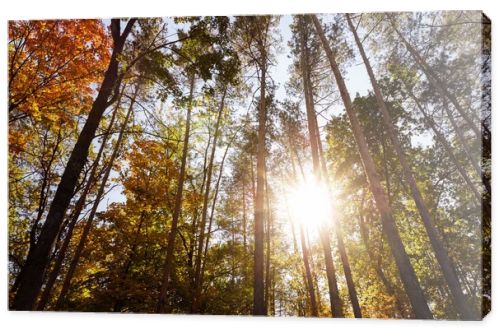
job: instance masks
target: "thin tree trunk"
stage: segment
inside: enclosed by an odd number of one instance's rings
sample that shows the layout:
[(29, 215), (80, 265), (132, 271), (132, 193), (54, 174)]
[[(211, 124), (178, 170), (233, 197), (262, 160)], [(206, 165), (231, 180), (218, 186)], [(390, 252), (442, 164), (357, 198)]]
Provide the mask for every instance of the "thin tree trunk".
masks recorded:
[(467, 158), (471, 164), (480, 178), (482, 176), (482, 172), (478, 162), (473, 158), (463, 132), (458, 125), (450, 109), (445, 101), (443, 101), (443, 107), (446, 111), (447, 117), (454, 130)]
[(491, 197), (491, 183), (486, 176), (486, 174), (482, 172), (480, 165), (482, 158), (479, 154), (475, 160), (467, 143), (466, 139), (463, 132), (458, 125), (450, 109), (445, 101), (443, 101), (443, 106), (447, 114), (449, 120), (457, 136), (467, 158), (479, 177), (480, 177), (483, 185), (486, 191), (488, 196)]
[(270, 314), (274, 316), (276, 315), (276, 278), (275, 280), (276, 273), (276, 269), (274, 266), (272, 269), (271, 280), (272, 284), (271, 298), (270, 302), (271, 310)]
[(318, 182), (321, 178), (320, 166), (318, 152), (318, 146), (315, 122), (315, 116), (313, 94), (311, 87), (309, 52), (305, 30), (307, 26), (307, 22), (303, 14), (300, 18), (300, 22), (301, 56), (301, 62), (302, 79), (304, 91), (305, 102), (310, 143), (312, 153), (313, 171)]
[(266, 171), (265, 178), (265, 185), (266, 207), (267, 218), (266, 221), (266, 246), (265, 283), (265, 295), (266, 307), (271, 306), (270, 301), (270, 290), (272, 282), (271, 271), (271, 265), (272, 243), (272, 239), (273, 219), (271, 210), (269, 185)]
[(353, 132), (374, 199), (381, 216), (384, 233), (385, 233), (393, 255), (395, 259), (401, 278), (417, 318), (429, 319), (433, 317), (428, 305), (424, 294), (399, 234), (387, 197), (382, 187), (379, 175), (372, 157), (369, 151), (368, 146), (358, 119), (353, 108), (351, 99), (341, 73), (336, 62), (333, 52), (325, 35), (319, 21), (315, 15), (310, 15), (322, 43), (337, 83)]
[(437, 141), (441, 144), (459, 172), (465, 182), (474, 195), (474, 196), (477, 201), (477, 203), (481, 203), (482, 198), (479, 192), (466, 171), (453, 152), (453, 149), (445, 137), (440, 131), (431, 117), (429, 117), (422, 106), (410, 87), (405, 83), (404, 83), (406, 91), (413, 100), (418, 109), (422, 115), (424, 119), (424, 123), (431, 128), (436, 136)]
[(78, 244), (67, 272), (57, 301), (55, 307), (56, 310), (60, 310), (65, 302), (66, 296), (70, 288), (72, 280), (86, 242), (91, 230), (97, 210), (105, 190), (108, 179), (121, 146), (126, 128), (135, 103), (135, 100), (138, 94), (139, 89), (139, 85), (137, 85), (129, 106), (126, 116), (121, 126), (120, 132), (114, 147), (113, 152), (107, 165), (106, 170), (95, 198), (94, 203), (88, 218), (85, 224)]
[(255, 177), (254, 166), (253, 162), (251, 164), (250, 162), (251, 185), (252, 195), (252, 199), (255, 203), (256, 196)]
[[(61, 136), (62, 126), (60, 126), (57, 133), (57, 137), (56, 142), (53, 149), (46, 167), (43, 167), (44, 163), (42, 161), (42, 168), (44, 172), (43, 174), (43, 178), (40, 192), (40, 196), (37, 211), (37, 215), (32, 225), (30, 233), (30, 247), (34, 246), (36, 242), (36, 236), (38, 229), (38, 225), (42, 217), (45, 210), (48, 198), (48, 191), (50, 187), (50, 179), (49, 175), (58, 149), (61, 142)], [(46, 142), (46, 134), (44, 137), (44, 142)]]
[(12, 304), (12, 310), (31, 310), (34, 306), (42, 285), (44, 274), (48, 264), (48, 258), (70, 202), (79, 177), (88, 155), (88, 151), (104, 112), (110, 104), (110, 98), (119, 80), (119, 57), (122, 51), (127, 37), (130, 33), (136, 19), (130, 19), (121, 35), (120, 19), (114, 19), (110, 22), (114, 45), (111, 58), (100, 89), (89, 113), (85, 124), (72, 151), (49, 209), (46, 219), (39, 236), (36, 245), (29, 250), (24, 268), (24, 274), (20, 281), (19, 286)]
[[(334, 227), (337, 240), (337, 246), (339, 250), (340, 255), (345, 277), (349, 295), (351, 302), (355, 318), (362, 318), (362, 313), (360, 307), (352, 273), (348, 258), (346, 249), (340, 224), (340, 222), (333, 222)], [(324, 176), (324, 181), (327, 187), (330, 200), (333, 207), (333, 201), (335, 200), (333, 196), (330, 183), (327, 181), (329, 180), (327, 167), (321, 142), (321, 138), (319, 136), (319, 130), (318, 133), (318, 140), (319, 154), (322, 167), (322, 171)], [(315, 123), (317, 130), (318, 128), (317, 119)]]
[(451, 292), (455, 306), (461, 315), (462, 319), (470, 320), (475, 318), (474, 313), (467, 300), (464, 294), (456, 272), (455, 266), (448, 254), (439, 235), (434, 222), (426, 205), (417, 184), (410, 166), (404, 153), (391, 117), (370, 63), (354, 26), (350, 18), (349, 14), (346, 14), (347, 21), (352, 32), (370, 79), (375, 95), (379, 110), (381, 111), (383, 121), (398, 158), (403, 170), (403, 175), (411, 190), (412, 196), (425, 228), (441, 270)]
[(178, 225), (182, 208), (182, 200), (183, 192), (187, 161), (190, 132), (193, 95), (195, 82), (195, 75), (192, 73), (190, 80), (190, 89), (187, 109), (186, 124), (184, 138), (182, 159), (178, 182), (174, 210), (172, 218), (172, 225), (168, 235), (166, 256), (164, 265), (163, 274), (157, 307), (156, 308), (156, 313), (164, 313), (167, 306), (167, 296), (169, 285), (173, 270), (173, 264), (175, 240), (177, 233)]
[(332, 316), (336, 318), (342, 318), (344, 317), (342, 301), (340, 298), (339, 294), (337, 281), (335, 275), (335, 268), (333, 262), (330, 240), (328, 236), (328, 231), (325, 229), (321, 229), (319, 233), (325, 260), (327, 276), (329, 291), (330, 303)]
[(242, 177), (243, 177), (242, 183), (242, 198), (243, 218), (243, 248), (246, 253), (247, 250), (247, 209), (246, 204), (247, 206), (246, 199), (246, 177), (245, 172)]
[(309, 254), (309, 249), (307, 246), (305, 238), (303, 226), (300, 226), (300, 237), (302, 252), (302, 257), (304, 265), (305, 270), (306, 282), (306, 286), (308, 291), (311, 309), (311, 315), (314, 317), (318, 317), (319, 313), (316, 298), (314, 285), (309, 260), (310, 255)]
[(253, 294), (253, 315), (267, 315), (267, 312), (264, 294), (264, 224), (265, 211), (264, 206), (264, 192), (265, 182), (264, 178), (266, 165), (266, 149), (265, 145), (266, 133), (267, 108), (266, 103), (266, 72), (267, 54), (264, 49), (265, 47), (261, 45), (260, 84), (260, 98), (258, 118), (257, 156), (257, 177), (256, 192), (254, 210), (254, 242), (255, 246), (254, 251), (254, 271)]
[[(58, 131), (56, 142), (47, 166), (43, 167), (44, 164), (42, 163), (43, 174), (43, 178), (41, 186), (39, 202), (38, 201), (37, 215), (31, 226), (29, 242), (29, 247), (32, 248), (36, 245), (36, 238), (38, 230), (38, 226), (46, 207), (48, 199), (48, 191), (50, 187), (50, 179), (49, 174), (57, 152), (59, 145), (61, 142), (61, 131), (62, 127), (60, 127)], [(24, 266), (20, 272), (17, 276), (10, 292), (15, 293), (21, 281), (21, 278), (24, 274)], [(60, 241), (57, 239), (56, 244)]]
[(311, 254), (311, 270), (316, 297), (316, 302), (318, 310), (318, 314), (319, 314), (319, 310), (321, 310), (321, 294), (319, 286), (318, 271), (322, 270), (316, 266), (313, 258)]
[[(332, 317), (339, 318), (343, 318), (344, 316), (342, 301), (339, 294), (338, 285), (336, 278), (336, 273), (332, 255), (330, 240), (329, 235), (329, 231), (323, 227), (319, 229), (320, 239), (323, 251), (328, 283), (330, 304)], [(293, 150), (297, 159), (302, 176), (305, 180), (305, 175), (303, 169), (301, 161), (296, 151), (297, 150)], [(295, 170), (293, 156), (291, 160), (293, 169)]]

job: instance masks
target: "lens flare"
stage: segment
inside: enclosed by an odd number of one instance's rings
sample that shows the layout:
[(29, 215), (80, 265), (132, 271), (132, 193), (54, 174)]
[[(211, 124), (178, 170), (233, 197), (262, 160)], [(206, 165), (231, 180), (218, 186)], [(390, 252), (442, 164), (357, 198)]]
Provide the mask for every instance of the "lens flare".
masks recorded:
[(327, 222), (331, 215), (331, 203), (330, 203), (328, 191), (325, 185), (316, 181), (312, 176), (304, 181), (292, 187), (291, 192), (289, 195), (290, 210), (295, 222), (311, 230), (316, 229)]

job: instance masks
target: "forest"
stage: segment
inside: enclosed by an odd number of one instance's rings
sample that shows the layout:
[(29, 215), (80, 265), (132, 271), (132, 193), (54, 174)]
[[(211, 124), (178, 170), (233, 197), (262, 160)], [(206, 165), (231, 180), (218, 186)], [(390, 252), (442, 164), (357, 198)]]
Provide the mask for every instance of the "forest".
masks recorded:
[(8, 21), (8, 278), (9, 310), (240, 315), (358, 318), (455, 319), (478, 320), (488, 313), (491, 305), (490, 234), (491, 190), (491, 48), (489, 19), (478, 11), (444, 11), (440, 12), (177, 17)]

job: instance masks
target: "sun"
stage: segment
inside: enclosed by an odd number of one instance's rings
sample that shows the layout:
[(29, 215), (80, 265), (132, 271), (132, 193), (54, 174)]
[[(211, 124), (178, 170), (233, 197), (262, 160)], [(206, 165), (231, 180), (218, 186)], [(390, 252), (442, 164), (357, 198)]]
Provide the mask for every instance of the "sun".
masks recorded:
[(295, 223), (298, 223), (312, 231), (315, 230), (325, 224), (331, 217), (331, 202), (327, 187), (322, 183), (317, 181), (314, 177), (308, 177), (303, 181), (290, 187), (289, 200), (290, 212)]

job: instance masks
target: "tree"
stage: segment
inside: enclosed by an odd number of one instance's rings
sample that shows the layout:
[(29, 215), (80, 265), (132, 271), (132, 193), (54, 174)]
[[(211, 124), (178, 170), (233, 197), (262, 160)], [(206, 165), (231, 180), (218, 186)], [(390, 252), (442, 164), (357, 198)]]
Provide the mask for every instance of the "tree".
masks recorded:
[(472, 310), (469, 306), (463, 293), (461, 285), (456, 273), (455, 267), (452, 261), (449, 257), (436, 228), (418, 187), (409, 164), (396, 133), (393, 123), (374, 73), (359, 37), (349, 15), (350, 14), (346, 14), (346, 18), (355, 40), (369, 76), (375, 95), (378, 107), (382, 116), (387, 132), (395, 150), (399, 161), (403, 169), (404, 176), (410, 187), (412, 195), (419, 212), (444, 276), (450, 289), (457, 307), (460, 313), (464, 319), (470, 319), (474, 318)]
[(112, 54), (99, 92), (93, 103), (86, 122), (75, 145), (55, 194), (46, 219), (36, 243), (29, 251), (26, 262), (22, 270), (23, 272), (12, 306), (15, 310), (27, 310), (32, 309), (42, 284), (43, 275), (47, 266), (47, 259), (69, 203), (76, 183), (88, 153), (88, 149), (93, 138), (101, 117), (105, 110), (118, 96), (113, 97), (119, 78), (119, 56), (123, 50), (126, 40), (132, 29), (135, 19), (131, 19), (123, 31), (120, 30), (120, 20), (113, 20), (111, 26), (111, 34), (114, 42)]
[(159, 298), (157, 308), (157, 312), (161, 313), (166, 311), (167, 295), (170, 277), (172, 273), (172, 267), (174, 252), (175, 239), (177, 232), (177, 227), (181, 211), (182, 200), (187, 161), (190, 132), (191, 119), (193, 100), (193, 94), (195, 83), (195, 76), (193, 73), (190, 78), (189, 89), (189, 95), (187, 105), (186, 123), (184, 135), (183, 151), (179, 176), (177, 183), (177, 189), (172, 220), (172, 225), (168, 237), (167, 250), (163, 272), (163, 276)]
[(359, 153), (362, 159), (366, 174), (370, 184), (370, 187), (380, 213), (385, 232), (392, 250), (392, 254), (396, 260), (401, 277), (415, 313), (418, 318), (433, 318), (432, 314), (428, 307), (427, 302), (404, 247), (396, 227), (389, 203), (380, 183), (380, 179), (370, 153), (357, 117), (352, 107), (352, 103), (341, 73), (335, 60), (334, 55), (324, 34), (320, 23), (316, 16), (311, 16), (311, 19), (321, 40), (337, 82), (352, 128), (358, 147)]
[(255, 238), (254, 261), (254, 315), (266, 315), (267, 313), (264, 295), (265, 288), (264, 283), (264, 220), (265, 215), (264, 202), (264, 180), (266, 160), (265, 154), (266, 128), (267, 113), (266, 92), (269, 61), (271, 55), (270, 50), (273, 40), (271, 34), (273, 25), (276, 24), (276, 18), (268, 16), (260, 17), (239, 17), (236, 23), (237, 30), (241, 33), (241, 47), (249, 58), (251, 63), (256, 66), (258, 73), (260, 95), (258, 111), (257, 158), (257, 165), (256, 190), (254, 210), (254, 230)]

